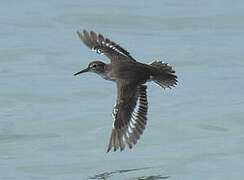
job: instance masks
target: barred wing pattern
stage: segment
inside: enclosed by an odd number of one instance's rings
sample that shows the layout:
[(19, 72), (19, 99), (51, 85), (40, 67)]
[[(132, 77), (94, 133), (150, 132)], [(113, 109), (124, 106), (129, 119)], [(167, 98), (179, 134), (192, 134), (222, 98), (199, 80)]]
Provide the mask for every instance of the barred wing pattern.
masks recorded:
[(83, 30), (83, 33), (78, 31), (77, 32), (78, 35), (81, 40), (85, 45), (99, 54), (103, 54), (108, 57), (111, 61), (119, 59), (123, 59), (135, 61), (135, 60), (130, 54), (130, 53), (120, 46), (114, 42), (107, 38), (104, 38), (103, 35), (99, 34), (98, 35), (94, 32), (92, 31), (91, 30), (89, 34), (86, 30)]
[[(121, 97), (118, 97), (117, 102), (114, 108), (113, 113), (114, 120), (112, 132), (111, 134), (107, 151), (108, 153), (112, 147), (114, 151), (120, 148), (120, 151), (123, 151), (126, 145), (130, 148), (136, 144), (144, 130), (146, 125), (148, 106), (146, 90), (147, 86), (143, 85), (139, 85), (138, 87), (135, 87), (134, 91), (132, 91), (130, 87), (126, 87), (117, 86), (122, 89), (119, 89), (124, 92)], [(129, 101), (124, 101), (124, 97), (129, 97)], [(132, 92), (131, 94), (126, 93), (128, 92)]]

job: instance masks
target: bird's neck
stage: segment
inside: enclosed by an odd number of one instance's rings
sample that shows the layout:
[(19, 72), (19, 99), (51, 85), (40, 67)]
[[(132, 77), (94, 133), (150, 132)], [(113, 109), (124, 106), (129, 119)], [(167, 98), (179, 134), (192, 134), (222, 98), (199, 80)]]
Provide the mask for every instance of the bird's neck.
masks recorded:
[(112, 79), (109, 75), (109, 73), (111, 69), (111, 65), (109, 64), (105, 64), (104, 69), (104, 71), (100, 73), (96, 73), (99, 75), (103, 78), (103, 79), (108, 80), (114, 81), (114, 79)]

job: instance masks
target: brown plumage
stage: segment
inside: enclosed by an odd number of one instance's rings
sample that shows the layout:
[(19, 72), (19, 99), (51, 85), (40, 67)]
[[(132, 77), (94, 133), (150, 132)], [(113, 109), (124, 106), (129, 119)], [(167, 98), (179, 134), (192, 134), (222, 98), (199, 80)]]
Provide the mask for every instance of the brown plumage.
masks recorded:
[(177, 77), (174, 70), (166, 63), (159, 61), (155, 61), (149, 65), (138, 62), (130, 55), (130, 53), (120, 46), (109, 39), (105, 38), (101, 34), (97, 34), (91, 30), (89, 34), (85, 29), (83, 32), (77, 32), (78, 36), (85, 45), (99, 54), (102, 54), (106, 56), (110, 59), (110, 64), (106, 64), (100, 61), (94, 61), (89, 64), (87, 68), (74, 74), (75, 75), (86, 72), (95, 72), (105, 79), (110, 80), (115, 82), (117, 86), (117, 99), (112, 113), (114, 120), (112, 131), (107, 150), (108, 153), (112, 148), (115, 152), (117, 149), (124, 150), (126, 144), (130, 149), (136, 144), (144, 130), (147, 122), (148, 103), (147, 98), (146, 85), (143, 85), (148, 81), (153, 81), (164, 88), (169, 88), (175, 86), (177, 83)]

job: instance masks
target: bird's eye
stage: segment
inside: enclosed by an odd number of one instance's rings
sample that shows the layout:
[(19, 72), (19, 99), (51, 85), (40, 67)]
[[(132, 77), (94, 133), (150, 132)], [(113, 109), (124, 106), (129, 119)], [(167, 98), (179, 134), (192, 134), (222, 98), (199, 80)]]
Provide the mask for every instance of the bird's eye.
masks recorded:
[(96, 68), (97, 65), (95, 63), (92, 67), (92, 68)]

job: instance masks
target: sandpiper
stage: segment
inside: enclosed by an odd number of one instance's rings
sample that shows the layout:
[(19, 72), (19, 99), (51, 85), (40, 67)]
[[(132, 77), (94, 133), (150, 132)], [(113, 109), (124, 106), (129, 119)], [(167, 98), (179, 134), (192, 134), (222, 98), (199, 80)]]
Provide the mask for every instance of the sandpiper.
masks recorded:
[(97, 35), (94, 31), (87, 32), (85, 29), (81, 32), (77, 31), (78, 36), (85, 45), (96, 52), (96, 53), (104, 55), (110, 59), (110, 63), (106, 64), (100, 61), (94, 61), (89, 64), (88, 67), (74, 74), (77, 75), (86, 72), (92, 72), (96, 73), (106, 80), (110, 80), (115, 82), (117, 86), (117, 99), (114, 107), (112, 113), (114, 119), (112, 131), (107, 150), (108, 153), (112, 147), (115, 152), (118, 148), (122, 152), (126, 145), (131, 149), (136, 144), (146, 125), (148, 108), (147, 93), (146, 91), (147, 87), (145, 83), (149, 81), (152, 81), (164, 88), (169, 88), (175, 86), (177, 83), (177, 77), (174, 70), (168, 64), (161, 61), (155, 61), (148, 65), (138, 62), (131, 56), (129, 52), (116, 43), (107, 38), (105, 38), (100, 34)]

